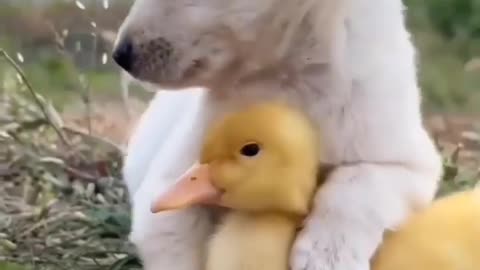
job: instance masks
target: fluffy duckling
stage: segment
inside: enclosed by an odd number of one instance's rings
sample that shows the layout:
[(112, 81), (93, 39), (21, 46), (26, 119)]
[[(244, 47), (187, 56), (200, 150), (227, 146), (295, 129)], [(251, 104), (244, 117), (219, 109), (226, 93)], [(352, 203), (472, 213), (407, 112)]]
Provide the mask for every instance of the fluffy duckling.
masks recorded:
[(256, 105), (228, 116), (209, 131), (201, 152), (200, 164), (191, 169), (173, 188), (156, 200), (152, 206), (153, 212), (186, 207), (193, 204), (206, 204), (222, 206), (231, 209), (224, 217), (220, 226), (209, 243), (206, 265), (206, 270), (288, 270), (289, 251), (297, 229), (309, 209), (311, 199), (316, 186), (318, 163), (317, 135), (308, 120), (300, 113), (286, 106), (268, 103)]
[(374, 258), (372, 270), (480, 270), (480, 191), (474, 190), (472, 191), (460, 192), (437, 200), (428, 208), (411, 217), (407, 222), (396, 231), (388, 235)]

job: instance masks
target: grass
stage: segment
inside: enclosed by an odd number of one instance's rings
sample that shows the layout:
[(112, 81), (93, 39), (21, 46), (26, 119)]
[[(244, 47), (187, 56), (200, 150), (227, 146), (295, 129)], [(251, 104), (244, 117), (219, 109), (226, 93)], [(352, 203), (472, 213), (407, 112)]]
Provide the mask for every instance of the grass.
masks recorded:
[[(125, 188), (120, 178), (119, 169), (121, 165), (122, 148), (107, 138), (96, 136), (92, 133), (76, 128), (70, 123), (64, 123), (61, 114), (31, 87), (32, 92), (28, 92), (30, 85), (28, 78), (20, 80), (14, 74), (9, 82), (3, 84), (0, 103), (0, 261), (7, 262), (0, 265), (0, 269), (94, 269), (133, 269), (140, 265), (127, 239), (130, 224), (128, 200)], [(108, 119), (102, 118), (96, 119), (94, 115), (88, 121), (93, 126), (110, 124)], [(119, 118), (118, 112), (109, 116)], [(123, 117), (121, 125), (125, 128), (125, 122)]]

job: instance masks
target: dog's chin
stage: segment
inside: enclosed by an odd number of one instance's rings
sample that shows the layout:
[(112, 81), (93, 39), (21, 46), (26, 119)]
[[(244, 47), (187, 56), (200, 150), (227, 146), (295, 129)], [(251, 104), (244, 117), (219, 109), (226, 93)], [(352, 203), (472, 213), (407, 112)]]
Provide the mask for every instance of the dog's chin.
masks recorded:
[(129, 74), (138, 81), (145, 87), (150, 89), (165, 90), (177, 90), (197, 86), (199, 86), (195, 79), (184, 76), (172, 77), (168, 76), (164, 76), (164, 73), (160, 72), (154, 72), (144, 73), (140, 72), (136, 73), (131, 73)]
[(150, 88), (155, 88), (158, 90), (179, 90), (181, 89), (190, 87), (191, 86), (187, 83), (183, 81), (170, 80), (160, 79), (154, 77), (150, 77), (148, 78), (144, 78), (140, 79), (143, 83), (150, 86)]
[(147, 85), (160, 89), (176, 90), (194, 87), (206, 87), (205, 75), (208, 73), (207, 66), (195, 61), (192, 65), (184, 69), (173, 68), (167, 69), (158, 68), (156, 69), (140, 69), (134, 70), (129, 74), (137, 80)]

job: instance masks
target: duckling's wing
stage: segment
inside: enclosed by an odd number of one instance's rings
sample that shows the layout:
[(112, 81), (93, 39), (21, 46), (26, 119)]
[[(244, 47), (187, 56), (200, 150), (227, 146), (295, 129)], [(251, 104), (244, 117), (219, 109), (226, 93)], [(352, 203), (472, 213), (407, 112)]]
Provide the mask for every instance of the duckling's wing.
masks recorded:
[[(182, 136), (178, 134), (183, 132), (183, 139), (186, 140), (186, 136), (189, 129), (200, 115), (198, 111), (201, 107), (202, 101), (206, 90), (195, 88), (178, 91), (161, 90), (157, 93), (140, 119), (128, 143), (126, 156), (124, 160), (123, 175), (128, 188), (129, 193), (133, 196), (141, 184), (144, 180), (152, 162), (156, 156), (163, 157), (167, 160), (173, 161), (175, 159), (171, 155), (172, 149), (178, 148), (177, 154), (182, 146)], [(159, 165), (167, 170), (171, 169), (165, 168), (171, 164)], [(157, 167), (155, 174), (161, 174)], [(172, 135), (180, 136), (174, 138)]]

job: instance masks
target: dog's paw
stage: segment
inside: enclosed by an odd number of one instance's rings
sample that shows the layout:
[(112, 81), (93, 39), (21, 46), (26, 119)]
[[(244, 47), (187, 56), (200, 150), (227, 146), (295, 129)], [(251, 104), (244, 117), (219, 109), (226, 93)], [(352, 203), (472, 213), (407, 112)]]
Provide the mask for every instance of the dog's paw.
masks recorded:
[(364, 250), (369, 250), (371, 246), (377, 244), (368, 241), (363, 232), (352, 230), (352, 228), (342, 228), (342, 226), (335, 227), (323, 222), (318, 220), (314, 221), (310, 221), (297, 238), (292, 249), (291, 258), (291, 270), (370, 270), (370, 255)]

